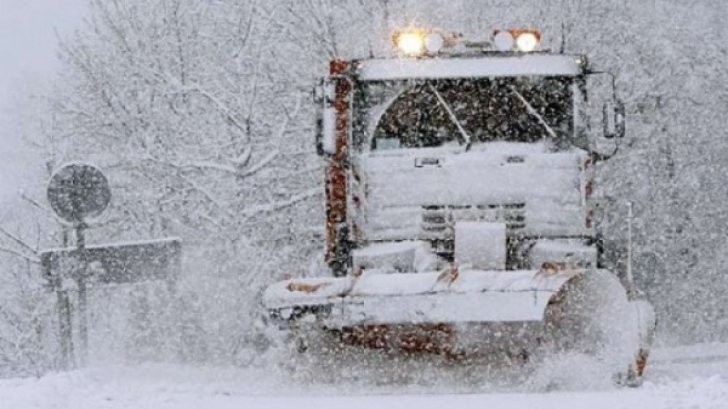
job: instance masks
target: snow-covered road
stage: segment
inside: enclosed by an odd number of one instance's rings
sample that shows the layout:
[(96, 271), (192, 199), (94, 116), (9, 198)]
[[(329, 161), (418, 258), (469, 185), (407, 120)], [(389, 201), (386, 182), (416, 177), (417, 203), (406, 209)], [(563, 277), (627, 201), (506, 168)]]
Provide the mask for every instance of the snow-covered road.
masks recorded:
[(279, 378), (260, 370), (227, 369), (149, 364), (131, 367), (105, 367), (48, 375), (38, 379), (18, 379), (0, 380), (0, 409), (65, 408), (81, 409), (124, 408), (184, 409), (189, 408), (217, 409), (222, 408), (375, 408), (380, 409), (410, 407), (419, 409), (436, 408), (587, 408), (591, 409), (642, 408), (728, 408), (728, 344), (703, 344), (694, 346), (656, 350), (645, 384), (641, 388), (537, 393), (437, 394), (425, 389), (381, 387), (363, 390), (353, 385), (321, 386), (314, 389), (288, 385)]

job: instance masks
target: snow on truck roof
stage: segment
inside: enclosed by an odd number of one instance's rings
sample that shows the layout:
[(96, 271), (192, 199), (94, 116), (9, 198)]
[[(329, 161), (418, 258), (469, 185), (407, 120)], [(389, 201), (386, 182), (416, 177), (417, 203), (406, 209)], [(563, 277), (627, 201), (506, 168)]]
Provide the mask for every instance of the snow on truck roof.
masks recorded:
[(550, 54), (511, 54), (507, 55), (485, 54), (481, 57), (462, 57), (427, 59), (370, 59), (357, 61), (355, 67), (357, 78), (361, 81), (395, 80), (419, 78), (426, 79), (433, 79), (467, 77), (530, 76), (575, 76), (583, 73), (585, 68), (585, 59), (576, 55)]

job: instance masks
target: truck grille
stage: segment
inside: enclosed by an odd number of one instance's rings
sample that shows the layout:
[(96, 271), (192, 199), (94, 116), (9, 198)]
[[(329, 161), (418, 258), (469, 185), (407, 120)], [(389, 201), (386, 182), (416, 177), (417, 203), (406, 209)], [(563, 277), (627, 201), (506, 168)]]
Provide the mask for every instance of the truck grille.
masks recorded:
[(512, 231), (523, 229), (526, 224), (525, 202), (512, 203), (453, 206), (455, 205), (441, 206), (423, 206), (421, 228), (423, 232), (437, 235), (441, 238), (451, 238), (454, 231), (454, 226), (456, 221), (473, 221), (496, 222), (505, 223), (508, 231)]

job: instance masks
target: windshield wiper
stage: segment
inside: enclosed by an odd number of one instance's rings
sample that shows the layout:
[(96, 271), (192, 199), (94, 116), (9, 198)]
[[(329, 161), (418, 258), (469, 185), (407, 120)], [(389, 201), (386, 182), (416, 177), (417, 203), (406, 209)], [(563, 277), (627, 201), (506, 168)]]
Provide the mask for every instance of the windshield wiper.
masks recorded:
[(550, 136), (555, 139), (558, 138), (556, 134), (553, 130), (543, 118), (536, 110), (525, 98), (522, 94), (518, 92), (514, 86), (510, 85), (509, 84), (509, 88), (526, 107), (527, 112), (536, 118), (539, 122), (545, 129)]
[(428, 84), (429, 88), (432, 90), (439, 102), (443, 107), (446, 111), (452, 122), (454, 123), (465, 142), (466, 146), (464, 151), (469, 151), (472, 144), (472, 140), (470, 136), (464, 128), (451, 109), (444, 99), (432, 84)]

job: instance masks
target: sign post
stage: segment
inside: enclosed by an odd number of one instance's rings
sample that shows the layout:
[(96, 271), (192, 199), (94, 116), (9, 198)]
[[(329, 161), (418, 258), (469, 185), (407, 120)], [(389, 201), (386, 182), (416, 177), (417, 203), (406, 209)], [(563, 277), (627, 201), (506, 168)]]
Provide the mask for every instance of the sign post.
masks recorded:
[(84, 366), (88, 352), (88, 323), (87, 308), (88, 286), (96, 284), (124, 284), (150, 280), (167, 280), (170, 284), (181, 268), (181, 240), (175, 238), (97, 245), (87, 245), (84, 232), (89, 226), (87, 222), (100, 215), (108, 206), (111, 196), (107, 180), (98, 168), (87, 164), (70, 164), (59, 169), (52, 177), (48, 187), (47, 196), (52, 208), (59, 217), (74, 228), (76, 239), (75, 247), (66, 247), (41, 251), (41, 261), (45, 277), (56, 292), (59, 321), (60, 343), (63, 367), (68, 368), (73, 360), (74, 349), (70, 298), (65, 283), (72, 280), (78, 291), (78, 332), (81, 349), (79, 362)]
[[(107, 179), (99, 169), (89, 164), (77, 163), (63, 166), (52, 175), (47, 190), (47, 196), (52, 209), (60, 218), (74, 226), (76, 237), (76, 248), (82, 250), (85, 246), (85, 230), (87, 226), (86, 221), (100, 215), (107, 207), (110, 201), (111, 194)], [(63, 277), (56, 272), (57, 277), (52, 280), (58, 296), (59, 325), (60, 329), (62, 362), (66, 367), (70, 361), (73, 348), (71, 327), (70, 304), (67, 292), (63, 287)], [(88, 348), (88, 333), (86, 271), (86, 262), (82, 257), (75, 269), (74, 280), (78, 289), (79, 331), (81, 347), (81, 363), (85, 364)], [(52, 266), (48, 265), (46, 273), (53, 274)]]
[[(80, 360), (82, 367), (86, 365), (88, 350), (88, 324), (87, 301), (86, 275), (87, 273), (87, 262), (84, 257), (81, 257), (77, 272), (75, 279), (78, 292), (79, 326), (79, 335), (81, 346)], [(85, 227), (83, 223), (76, 224), (76, 244), (79, 251), (85, 249), (85, 240), (84, 231)]]

